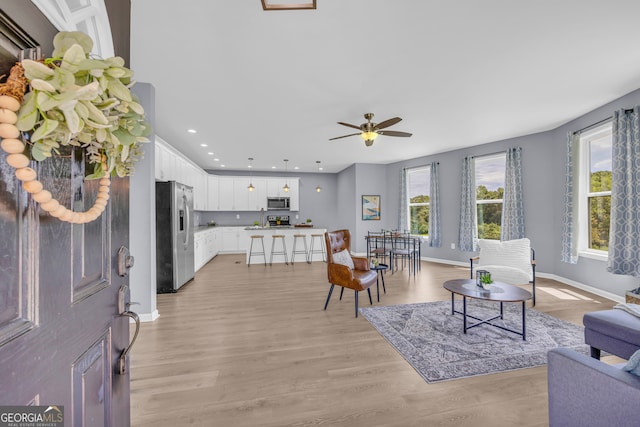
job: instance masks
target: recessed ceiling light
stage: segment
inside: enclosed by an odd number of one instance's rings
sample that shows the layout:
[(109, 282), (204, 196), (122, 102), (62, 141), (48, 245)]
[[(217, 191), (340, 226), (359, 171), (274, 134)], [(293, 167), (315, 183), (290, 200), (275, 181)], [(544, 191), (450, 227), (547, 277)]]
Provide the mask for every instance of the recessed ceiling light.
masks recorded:
[(223, 168), (226, 166), (223, 164), (221, 165), (219, 166)]
[(211, 152), (206, 153), (209, 155), (213, 155), (215, 153)]
[(275, 169), (276, 169), (276, 166), (273, 166), (270, 168)]
[(299, 170), (299, 168), (300, 167), (296, 166), (295, 165), (294, 170)]
[(214, 162), (215, 161), (217, 162), (221, 160), (218, 158), (214, 158)]
[(207, 147), (208, 145), (203, 143), (199, 145), (202, 147)]
[(187, 132), (190, 133), (194, 134), (198, 132), (194, 129), (188, 129)]
[(322, 171), (323, 169), (324, 168), (320, 167), (319, 170)]

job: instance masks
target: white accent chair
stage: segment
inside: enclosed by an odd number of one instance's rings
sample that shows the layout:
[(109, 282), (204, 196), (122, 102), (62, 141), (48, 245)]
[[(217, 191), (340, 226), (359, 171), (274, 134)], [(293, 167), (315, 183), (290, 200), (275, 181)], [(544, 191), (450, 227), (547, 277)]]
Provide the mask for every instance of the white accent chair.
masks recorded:
[(535, 269), (536, 265), (535, 256), (535, 252), (527, 238), (513, 240), (505, 241), (482, 239), (477, 240), (480, 251), (478, 256), (470, 258), (470, 277), (474, 280), (474, 268), (489, 271), (493, 280), (514, 285), (532, 284), (533, 306), (536, 302), (535, 281)]

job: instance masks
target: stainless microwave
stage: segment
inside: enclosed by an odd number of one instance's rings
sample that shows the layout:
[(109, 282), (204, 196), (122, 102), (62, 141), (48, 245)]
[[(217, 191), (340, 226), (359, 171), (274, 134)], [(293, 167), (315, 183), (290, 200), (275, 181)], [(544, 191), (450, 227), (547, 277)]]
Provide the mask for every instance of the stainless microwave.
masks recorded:
[(290, 197), (267, 197), (267, 210), (290, 210)]

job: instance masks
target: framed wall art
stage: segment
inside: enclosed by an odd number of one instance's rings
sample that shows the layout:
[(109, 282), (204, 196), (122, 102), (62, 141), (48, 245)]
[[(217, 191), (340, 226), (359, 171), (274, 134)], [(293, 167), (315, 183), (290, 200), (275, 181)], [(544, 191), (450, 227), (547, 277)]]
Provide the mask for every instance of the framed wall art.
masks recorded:
[(380, 195), (362, 195), (362, 220), (380, 220)]

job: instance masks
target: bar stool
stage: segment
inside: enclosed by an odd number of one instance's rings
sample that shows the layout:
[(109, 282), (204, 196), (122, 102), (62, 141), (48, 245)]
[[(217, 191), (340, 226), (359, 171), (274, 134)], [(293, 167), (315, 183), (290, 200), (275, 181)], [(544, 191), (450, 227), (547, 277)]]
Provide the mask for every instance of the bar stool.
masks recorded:
[[(266, 267), (266, 258), (264, 246), (264, 242), (263, 235), (254, 235), (250, 236), (251, 240), (249, 256), (248, 261), (248, 267), (250, 267), (251, 261), (251, 257), (254, 256), (262, 255), (264, 260), (264, 264)], [(253, 249), (253, 245), (255, 240), (259, 239), (260, 243), (262, 246), (262, 251), (260, 252), (254, 252)]]
[[(292, 253), (291, 254), (291, 263), (294, 264), (295, 254), (304, 254), (305, 256), (305, 260), (308, 264), (309, 263), (308, 256), (308, 250), (306, 238), (306, 235), (302, 234), (294, 234), (293, 237), (294, 237)], [(304, 244), (304, 250), (296, 250), (297, 243), (298, 239), (302, 239), (302, 240)]]
[[(311, 239), (310, 248), (308, 256), (308, 262), (311, 263), (313, 258), (313, 254), (318, 253), (322, 253), (323, 257), (323, 261), (326, 262), (326, 252), (324, 240), (324, 234), (312, 234)], [(314, 244), (316, 239), (320, 239), (320, 249), (314, 249)]]
[[(272, 243), (270, 259), (270, 265), (272, 265), (273, 257), (275, 255), (283, 255), (285, 260), (285, 264), (289, 265), (288, 264), (286, 245), (284, 237), (286, 237), (283, 235), (273, 235), (272, 238)], [(280, 251), (275, 251), (275, 245), (277, 239), (281, 242), (282, 250)]]

